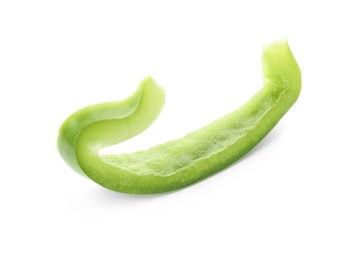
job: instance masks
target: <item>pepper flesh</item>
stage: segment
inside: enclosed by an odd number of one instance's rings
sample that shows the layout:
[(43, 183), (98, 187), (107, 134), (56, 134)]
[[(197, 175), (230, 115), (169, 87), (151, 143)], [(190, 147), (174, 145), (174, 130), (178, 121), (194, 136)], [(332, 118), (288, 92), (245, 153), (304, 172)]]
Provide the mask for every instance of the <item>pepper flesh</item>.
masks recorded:
[(102, 186), (115, 191), (126, 193), (144, 194), (159, 193), (183, 188), (223, 169), (239, 159), (259, 143), (272, 129), (295, 102), (299, 95), (301, 87), (301, 75), (299, 67), (289, 48), (287, 40), (283, 39), (265, 46), (262, 57), (264, 77), (264, 87), (258, 92), (243, 106), (206, 126), (183, 137), (157, 146), (150, 149), (129, 154), (107, 155), (100, 156), (99, 152), (102, 148), (122, 142), (144, 131), (157, 117), (163, 108), (165, 96), (164, 91), (151, 77), (144, 79), (135, 93), (126, 100), (95, 105), (84, 108), (76, 112), (67, 119), (60, 128), (58, 139), (58, 150), (65, 161), (75, 170), (85, 175)]

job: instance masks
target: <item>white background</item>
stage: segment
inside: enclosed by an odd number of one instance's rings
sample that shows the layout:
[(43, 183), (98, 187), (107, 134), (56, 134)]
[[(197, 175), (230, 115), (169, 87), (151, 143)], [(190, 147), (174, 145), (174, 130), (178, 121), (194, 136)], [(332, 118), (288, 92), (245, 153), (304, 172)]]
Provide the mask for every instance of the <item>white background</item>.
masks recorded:
[[(361, 103), (362, 71), (361, 8), (357, 1), (82, 1), (3, 1), (0, 5), (0, 102), (1, 109), (0, 259), (292, 259), (362, 259), (362, 228)], [(75, 110), (94, 103), (124, 99), (136, 89), (142, 78), (151, 75), (166, 89), (167, 99), (164, 110), (153, 126), (140, 136), (109, 150), (123, 152), (142, 149), (179, 137), (208, 123), (242, 105), (262, 86), (260, 58), (263, 44), (286, 37), (302, 71), (303, 85), (299, 100), (265, 140), (235, 165), (197, 184), (179, 191), (161, 195), (141, 196), (119, 194), (105, 189), (73, 172), (62, 160), (56, 149), (57, 131), (62, 122)]]

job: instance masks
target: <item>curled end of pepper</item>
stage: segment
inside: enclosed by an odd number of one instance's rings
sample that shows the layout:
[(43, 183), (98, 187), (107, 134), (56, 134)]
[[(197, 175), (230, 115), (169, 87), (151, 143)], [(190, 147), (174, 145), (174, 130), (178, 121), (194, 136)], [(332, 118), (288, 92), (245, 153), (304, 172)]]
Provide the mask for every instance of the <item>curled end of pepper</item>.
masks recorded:
[[(96, 153), (104, 147), (116, 144), (126, 140), (140, 133), (150, 126), (160, 113), (165, 103), (165, 90), (150, 76), (142, 80), (138, 88), (131, 96), (126, 99), (119, 101), (102, 103), (88, 106), (77, 111), (67, 118), (61, 126), (59, 130), (57, 142), (57, 147), (60, 154), (66, 163), (74, 170), (82, 175), (87, 176), (79, 163), (76, 151), (79, 144), (79, 138), (82, 132), (94, 131), (92, 138), (88, 140), (87, 149)], [(105, 124), (119, 121), (118, 125), (122, 125), (122, 122), (126, 124), (127, 128), (121, 126), (117, 134), (117, 127), (95, 129), (96, 126), (102, 123)], [(138, 117), (148, 118), (145, 120), (140, 120), (143, 122), (136, 124), (132, 124), (131, 119)], [(113, 128), (113, 132), (109, 131)]]

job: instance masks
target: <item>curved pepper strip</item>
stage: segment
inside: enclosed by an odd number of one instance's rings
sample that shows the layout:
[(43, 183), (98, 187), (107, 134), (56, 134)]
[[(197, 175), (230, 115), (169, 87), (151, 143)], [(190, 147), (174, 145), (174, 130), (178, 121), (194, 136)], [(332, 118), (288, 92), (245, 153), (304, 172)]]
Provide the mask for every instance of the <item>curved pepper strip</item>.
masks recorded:
[(118, 192), (144, 194), (157, 193), (175, 190), (187, 186), (223, 169), (239, 159), (253, 148), (267, 135), (294, 103), (298, 98), (301, 87), (301, 75), (300, 70), (289, 48), (287, 40), (281, 40), (265, 46), (262, 58), (264, 77), (264, 87), (258, 92), (243, 106), (206, 126), (179, 139), (168, 142), (146, 150), (130, 154), (108, 155), (99, 156), (99, 152), (102, 148), (122, 142), (142, 132), (157, 118), (163, 107), (165, 97), (164, 90), (150, 77), (143, 80), (136, 92), (126, 100), (95, 105), (84, 108), (76, 112), (67, 119), (60, 128), (58, 140), (58, 149), (62, 157), (73, 169), (105, 187)]

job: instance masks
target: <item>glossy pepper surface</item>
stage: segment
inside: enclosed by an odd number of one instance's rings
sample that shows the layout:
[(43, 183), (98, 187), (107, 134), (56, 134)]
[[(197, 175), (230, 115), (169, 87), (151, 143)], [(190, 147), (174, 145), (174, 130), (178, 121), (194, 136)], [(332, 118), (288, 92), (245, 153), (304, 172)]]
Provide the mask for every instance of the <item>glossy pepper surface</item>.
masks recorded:
[(134, 94), (122, 101), (105, 103), (89, 106), (74, 113), (63, 123), (59, 131), (58, 142), (58, 149), (62, 157), (73, 169), (105, 187), (112, 190), (125, 193), (147, 194), (171, 191), (185, 187), (223, 169), (239, 159), (259, 143), (272, 129), (295, 102), (299, 95), (301, 87), (301, 73), (297, 63), (290, 50), (287, 40), (280, 40), (265, 46), (262, 57), (264, 77), (264, 87), (258, 92), (246, 103), (236, 110), (202, 128), (188, 134), (183, 137), (157, 146), (150, 149), (129, 154), (105, 155), (99, 155), (100, 149), (122, 142), (139, 134), (151, 125), (163, 108), (165, 97), (164, 90), (150, 77), (143, 80)]

